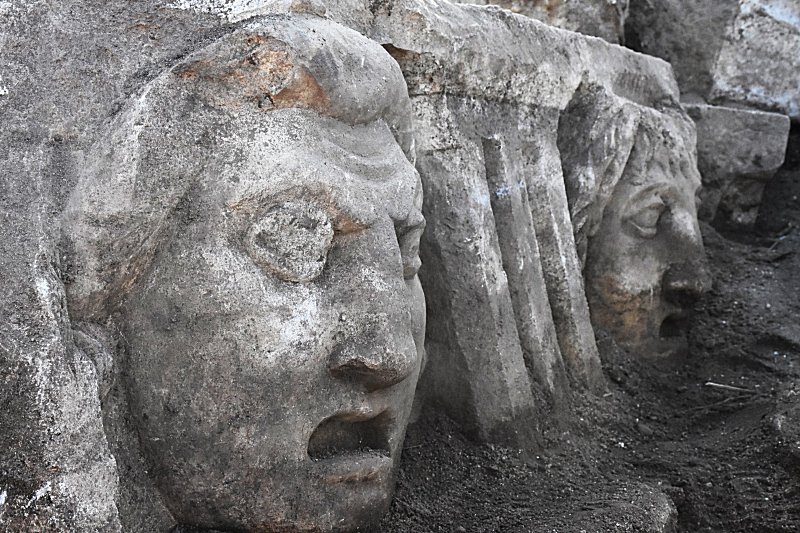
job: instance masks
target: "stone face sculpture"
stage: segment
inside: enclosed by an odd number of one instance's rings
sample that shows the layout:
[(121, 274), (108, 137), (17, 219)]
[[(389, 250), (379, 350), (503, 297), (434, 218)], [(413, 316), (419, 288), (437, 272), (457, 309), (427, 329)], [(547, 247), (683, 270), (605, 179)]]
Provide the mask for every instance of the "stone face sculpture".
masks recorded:
[(313, 16), (262, 18), (226, 35), (154, 80), (116, 119), (87, 166), (65, 212), (66, 287), (72, 325), (85, 336), (117, 338), (117, 354), (95, 353), (96, 362), (125, 394), (150, 477), (170, 514), (180, 523), (207, 528), (243, 530), (344, 530), (369, 525), (387, 508), (422, 359), (425, 325), (424, 297), (417, 277), (419, 240), (424, 224), (419, 177), (413, 166), (408, 95), (399, 68), (381, 47), (351, 30)]
[(697, 218), (697, 197), (701, 182), (695, 158), (693, 124), (677, 107), (658, 110), (641, 106), (610, 95), (599, 88), (581, 86), (568, 107), (559, 126), (559, 141), (578, 246), (582, 253), (587, 296), (594, 326), (606, 330), (624, 347), (639, 355), (670, 355), (685, 349), (688, 312), (697, 297), (709, 288), (710, 278), (705, 266), (705, 256)]

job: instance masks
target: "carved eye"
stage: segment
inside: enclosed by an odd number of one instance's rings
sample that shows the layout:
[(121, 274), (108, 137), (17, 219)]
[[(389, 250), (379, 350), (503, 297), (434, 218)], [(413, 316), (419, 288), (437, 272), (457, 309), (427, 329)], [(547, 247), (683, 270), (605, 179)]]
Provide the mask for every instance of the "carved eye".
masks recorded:
[(666, 206), (660, 198), (654, 198), (651, 202), (639, 208), (630, 215), (626, 217), (626, 221), (638, 235), (644, 238), (651, 238), (655, 236), (657, 232), (658, 223), (662, 214), (665, 210)]
[(255, 262), (263, 268), (270, 271), (283, 280), (293, 282), (306, 282), (317, 278), (323, 271), (334, 234), (333, 224), (325, 211), (313, 204), (302, 202), (287, 202), (270, 209), (248, 229), (245, 239), (245, 247)]
[(398, 241), (400, 248), (403, 265), (403, 273), (404, 279), (409, 280), (414, 278), (417, 274), (421, 266), (421, 260), (419, 256), (420, 240), (426, 224), (425, 220), (419, 212), (418, 218), (416, 217), (403, 227), (398, 227), (397, 232)]

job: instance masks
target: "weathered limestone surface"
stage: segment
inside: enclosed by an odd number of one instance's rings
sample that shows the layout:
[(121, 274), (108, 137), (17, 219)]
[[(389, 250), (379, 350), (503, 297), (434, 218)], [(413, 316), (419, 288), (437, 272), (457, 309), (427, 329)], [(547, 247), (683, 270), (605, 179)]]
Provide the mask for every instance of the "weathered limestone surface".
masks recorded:
[[(56, 249), (56, 219), (74, 182), (75, 169), (82, 164), (82, 153), (99, 127), (123, 98), (128, 84), (148, 74), (148, 67), (180, 54), (184, 42), (203, 38), (203, 24), (195, 24), (188, 32), (180, 16), (153, 24), (156, 12), (150, 6), (108, 2), (11, 2), (0, 3), (0, 116), (4, 122), (0, 132), (0, 206), (3, 221), (0, 239), (0, 397), (0, 527), (5, 531), (119, 531), (121, 526), (115, 498), (118, 492), (117, 471), (104, 431), (100, 410), (98, 370), (88, 353), (73, 340), (60, 273), (61, 258)], [(154, 49), (153, 43), (163, 41), (166, 34), (170, 44)], [(114, 16), (121, 9), (125, 17)]]
[(788, 114), (795, 121), (800, 121), (800, 3), (792, 0), (741, 0), (739, 11), (723, 43), (712, 71), (713, 84), (709, 95), (712, 102), (743, 104)]
[[(648, 133), (669, 129), (682, 147), (690, 137), (680, 116), (664, 128), (664, 115), (678, 113), (678, 89), (668, 63), (491, 7), (461, 6), (440, 0), (383, 2), (290, 0), (24, 1), (1, 2), (0, 112), (2, 236), (0, 250), (0, 526), (11, 531), (166, 531), (181, 522), (221, 529), (362, 527), (377, 519), (387, 504), (423, 353), (424, 301), (416, 274), (420, 246), (428, 301), (428, 363), (423, 391), (479, 438), (527, 447), (536, 445), (538, 417), (561, 408), (571, 389), (604, 390), (582, 273), (584, 249), (575, 238), (562, 124), (583, 87), (597, 87), (612, 104), (588, 100), (601, 125), (632, 105), (650, 118)], [(632, 146), (612, 144), (602, 168), (636, 179), (653, 156), (625, 135)], [(412, 98), (409, 103), (397, 64), (373, 42), (330, 21), (338, 21), (381, 43), (400, 65)], [(685, 255), (699, 252), (689, 215)], [(422, 190), (429, 231), (420, 244)], [(554, 23), (573, 24), (572, 12), (559, 11)], [(675, 291), (688, 288), (673, 272)], [(586, 9), (605, 9), (602, 2), (585, 2)], [(669, 163), (674, 150), (654, 159)], [(610, 28), (601, 16), (597, 34)]]
[(693, 102), (699, 99), (716, 104), (734, 104), (787, 114), (794, 120), (800, 120), (800, 4), (791, 0), (703, 0), (692, 2), (673, 0), (632, 0), (626, 25), (627, 45), (649, 54), (664, 58), (672, 63), (685, 100)]
[(783, 163), (788, 139), (790, 121), (788, 117), (780, 114), (697, 104), (685, 104), (684, 108), (693, 119), (697, 129), (698, 167), (703, 178), (702, 203), (699, 213), (700, 218), (709, 221), (717, 219), (719, 223), (742, 226), (750, 226), (755, 222), (765, 185)]
[(653, 109), (621, 99), (596, 84), (586, 83), (578, 89), (559, 123), (559, 145), (577, 243), (583, 262), (587, 296), (596, 333), (608, 331), (617, 343), (638, 356), (670, 355), (687, 349), (687, 335), (691, 305), (710, 285), (697, 217), (696, 196), (701, 184), (695, 156), (695, 132), (693, 123), (680, 106), (674, 105)]
[(588, 35), (595, 36), (616, 44), (624, 42), (624, 22), (628, 8), (628, 0), (463, 0), (462, 3), (485, 5), (497, 5), (516, 13), (530, 17), (556, 27)]
[[(431, 351), (426, 376), (432, 389), (466, 408), (457, 418), (479, 438), (520, 443), (531, 436), (532, 423), (536, 419), (529, 378), (523, 362), (514, 315), (489, 198), (489, 185), (486, 180), (481, 138), (468, 131), (462, 132), (463, 118), (441, 101), (441, 96), (414, 98), (417, 127), (425, 128), (431, 134), (428, 138), (418, 135), (418, 168), (425, 177), (423, 182), (426, 195), (430, 195), (425, 211), (442, 214), (430, 220), (422, 251), (427, 264), (422, 275), (426, 286), (435, 287), (436, 296), (429, 300), (428, 315), (442, 317), (429, 325)], [(475, 375), (483, 375), (485, 379), (475, 380)], [(460, 311), (471, 309), (467, 316)], [(450, 376), (445, 380), (435, 379), (442, 376)], [(474, 357), (477, 352), (486, 357)], [(524, 430), (519, 436), (516, 428)]]
[(706, 98), (713, 84), (712, 75), (715, 61), (738, 9), (738, 0), (697, 0), (690, 2), (678, 0), (630, 0), (629, 11), (625, 24), (626, 45), (643, 52), (664, 59), (672, 64), (683, 98)]
[[(648, 107), (658, 103), (678, 106), (678, 89), (666, 63), (500, 10), (437, 2), (407, 2), (377, 10), (373, 38), (385, 44), (405, 73), (417, 118), (418, 165), (426, 192), (425, 212), (430, 227), (423, 240), (423, 281), (428, 295), (430, 363), (421, 389), (482, 436), (498, 433), (497, 422), (513, 429), (532, 422), (521, 417), (558, 404), (563, 374), (578, 387), (603, 388), (599, 360), (584, 292), (581, 263), (576, 250), (557, 143), (559, 118), (581, 82), (595, 83), (621, 99)], [(487, 349), (499, 359), (492, 363), (496, 376), (491, 381), (497, 393), (490, 401), (481, 394), (482, 381), (487, 380), (485, 354)], [(532, 378), (533, 395), (519, 390), (519, 376), (525, 364)], [(467, 287), (484, 297), (471, 299), (462, 292)], [(557, 347), (550, 340), (554, 330)], [(546, 299), (550, 312), (540, 303)]]
[[(241, 446), (224, 446), (236, 456), (259, 441), (247, 435), (291, 435), (257, 426), (264, 420), (287, 423), (303, 448), (280, 447), (305, 461), (317, 453), (322, 469), (332, 442), (348, 449), (369, 443), (375, 488), (358, 495), (321, 495), (305, 498), (311, 517), (292, 515), (290, 527), (334, 527), (325, 520), (354, 526), (380, 518), (375, 509), (387, 504), (421, 356), (424, 323), (421, 291), (415, 277), (421, 217), (410, 217), (422, 196), (413, 193), (418, 179), (407, 157), (412, 157), (409, 126), (398, 119), (409, 110), (400, 71), (383, 49), (352, 32), (333, 29), (340, 56), (328, 57), (347, 81), (326, 79), (331, 62), (307, 64), (329, 27), (290, 26), (283, 38), (308, 39), (293, 48), (260, 48), (244, 69), (263, 61), (276, 83), (247, 86), (244, 104), (236, 99), (235, 80), (259, 81), (257, 76), (239, 76), (235, 53), (178, 72), (177, 78), (202, 88), (168, 93), (170, 67), (234, 30), (227, 18), (152, 2), (75, 2), (3, 2), (0, 7), (3, 20), (0, 104), (4, 122), (0, 204), (4, 223), (0, 243), (0, 395), (0, 529), (7, 531), (166, 531), (187, 517), (218, 528), (243, 527), (256, 506), (219, 504), (225, 523), (218, 523), (206, 489), (226, 485), (201, 479), (204, 473), (237, 477), (234, 456), (210, 452), (220, 428), (238, 427)], [(201, 302), (214, 312), (240, 310), (264, 293), (249, 270), (250, 286), (231, 273), (246, 263), (212, 251), (213, 245), (243, 241), (213, 236), (227, 225), (215, 223), (209, 191), (222, 192), (222, 182), (196, 187), (173, 203), (187, 179), (202, 180), (200, 147), (223, 135), (228, 151), (214, 163), (233, 165), (247, 154), (262, 154), (252, 128), (203, 130), (216, 115), (261, 105), (256, 114), (300, 101), (296, 128), (306, 125), (315, 153), (337, 158), (355, 145), (359, 154), (338, 170), (355, 179), (362, 172), (391, 172), (386, 191), (350, 186), (352, 203), (333, 213), (334, 196), (285, 202), (259, 221), (247, 202), (239, 206), (255, 223), (242, 245), (254, 264), (292, 283), (314, 277), (329, 229), (346, 234), (355, 256), (378, 258), (372, 265), (347, 260), (344, 247), (336, 246), (334, 285), (355, 289), (338, 297), (361, 307), (340, 308), (330, 298), (292, 327), (272, 328), (317, 355), (334, 353), (324, 365), (286, 365), (266, 375), (278, 385), (250, 387), (257, 365), (245, 360), (258, 322), (241, 321), (235, 331), (225, 328), (233, 314), (210, 328), (212, 312), (198, 319)], [(316, 386), (305, 397), (320, 404), (290, 411), (310, 418), (303, 424), (281, 411), (280, 403), (257, 395), (289, 388), (291, 368), (370, 388), (381, 405), (368, 404), (333, 384)], [(193, 343), (234, 352), (217, 360), (248, 378), (218, 380), (224, 372), (202, 367), (203, 350), (194, 350), (196, 380), (182, 373), (187, 366), (179, 355)], [(123, 311), (119, 306), (146, 270), (152, 290)], [(136, 240), (138, 231), (171, 228), (180, 236), (169, 251), (163, 239)], [(180, 258), (168, 259), (152, 271), (143, 266), (148, 246), (162, 247)], [(252, 497), (259, 482), (304, 481), (295, 471), (285, 477), (263, 474), (236, 497)], [(170, 480), (199, 457), (213, 469), (187, 467), (196, 476), (191, 484)], [(342, 487), (350, 474), (345, 459), (334, 465), (329, 484)], [(175, 413), (188, 415), (187, 396), (215, 405), (192, 404), (199, 419), (171, 420)], [(229, 295), (211, 274), (213, 264), (226, 272), (219, 280), (238, 279)], [(287, 251), (267, 235), (277, 227), (291, 237)], [(247, 177), (261, 177), (265, 159), (254, 155)], [(202, 433), (194, 445), (184, 432), (176, 449), (170, 437), (183, 430)], [(248, 187), (233, 171), (210, 176)], [(209, 292), (199, 295), (186, 288), (203, 280)], [(171, 299), (175, 306), (149, 305), (146, 298)], [(309, 491), (291, 488), (280, 495), (290, 500)], [(308, 336), (326, 348), (314, 351), (303, 339)], [(349, 423), (364, 423), (349, 442)], [(378, 420), (373, 432), (366, 427), (379, 413), (391, 420)], [(314, 17), (316, 8), (301, 6), (302, 16)], [(274, 462), (291, 470), (302, 460)], [(306, 171), (325, 157), (304, 159)], [(195, 491), (188, 505), (179, 487)], [(134, 350), (129, 359), (118, 359), (118, 350)], [(310, 176), (329, 179), (330, 173), (318, 169)], [(281, 138), (292, 145), (297, 129)], [(187, 337), (180, 347), (174, 344), (182, 330)], [(328, 502), (340, 502), (341, 518)], [(125, 327), (130, 343), (118, 342)], [(393, 304), (378, 296), (392, 292)], [(185, 508), (201, 503), (196, 515)], [(252, 45), (264, 44), (256, 31)], [(143, 196), (158, 200), (136, 204)], [(162, 476), (157, 484), (146, 472)], [(208, 222), (208, 231), (192, 230)], [(314, 116), (314, 106), (328, 117)], [(406, 110), (393, 116), (398, 103)]]

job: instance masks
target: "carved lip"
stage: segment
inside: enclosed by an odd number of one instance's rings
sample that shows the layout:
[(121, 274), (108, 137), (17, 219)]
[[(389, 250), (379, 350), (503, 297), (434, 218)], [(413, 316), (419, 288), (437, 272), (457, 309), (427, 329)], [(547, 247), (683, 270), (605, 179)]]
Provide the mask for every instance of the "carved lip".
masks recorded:
[(677, 355), (688, 352), (688, 332), (692, 315), (691, 311), (680, 309), (679, 310), (666, 314), (662, 320), (659, 329), (656, 350), (660, 356), (667, 356)]
[(685, 338), (687, 334), (690, 324), (691, 313), (683, 309), (667, 314), (662, 320), (659, 330), (659, 338), (663, 341), (673, 340), (679, 338)]
[(311, 434), (308, 446), (308, 455), (321, 471), (322, 480), (329, 484), (348, 482), (367, 482), (388, 480), (393, 464), (389, 440), (393, 420), (386, 410), (380, 413), (351, 411), (337, 414), (322, 421)]

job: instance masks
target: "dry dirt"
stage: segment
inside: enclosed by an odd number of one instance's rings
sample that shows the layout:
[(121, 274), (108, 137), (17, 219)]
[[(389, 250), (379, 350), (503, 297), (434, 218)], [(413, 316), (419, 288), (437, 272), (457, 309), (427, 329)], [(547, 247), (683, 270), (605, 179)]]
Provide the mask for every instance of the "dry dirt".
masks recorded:
[(755, 230), (746, 232), (704, 226), (705, 243), (714, 275), (713, 289), (699, 305), (690, 335), (690, 355), (679, 360), (657, 362), (630, 359), (605, 338), (599, 342), (607, 360), (608, 393), (601, 397), (575, 397), (574, 418), (556, 417), (547, 425), (540, 450), (512, 450), (469, 442), (449, 419), (427, 412), (409, 429), (393, 509), (378, 529), (386, 532), (471, 531), (597, 532), (654, 531), (699, 532), (800, 532), (800, 280), (800, 132), (794, 129), (785, 166), (769, 184)]

